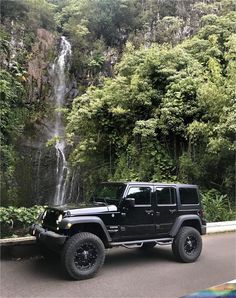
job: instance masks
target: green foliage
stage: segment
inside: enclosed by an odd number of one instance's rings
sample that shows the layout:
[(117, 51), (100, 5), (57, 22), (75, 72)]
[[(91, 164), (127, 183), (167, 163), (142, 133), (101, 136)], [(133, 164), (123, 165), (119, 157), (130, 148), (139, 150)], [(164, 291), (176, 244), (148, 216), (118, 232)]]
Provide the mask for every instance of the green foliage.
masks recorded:
[[(213, 186), (233, 197), (233, 147), (235, 131), (234, 80), (232, 68), (235, 70), (233, 45), (235, 20), (231, 15), (221, 17), (215, 15), (210, 24), (214, 23), (214, 28), (210, 27), (209, 22), (204, 25), (195, 37), (174, 47), (166, 45), (154, 45), (149, 48), (141, 48), (137, 50), (129, 43), (120, 62), (116, 67), (116, 76), (111, 79), (104, 79), (103, 85), (96, 88), (92, 86), (80, 97), (74, 100), (72, 110), (68, 117), (68, 124), (67, 131), (74, 148), (71, 158), (74, 165), (80, 164), (83, 170), (85, 183), (95, 179), (96, 172), (85, 172), (96, 166), (108, 165), (103, 179), (159, 181), (178, 181), (196, 183), (209, 190)], [(75, 142), (78, 135), (80, 143)]]
[(46, 207), (47, 206), (40, 206), (36, 205), (30, 208), (21, 207), (19, 208), (11, 206), (7, 207), (0, 207), (0, 214), (1, 234), (1, 238), (12, 236), (14, 235), (23, 236), (27, 234), (29, 229), (30, 225), (36, 221), (39, 215), (43, 212)]
[(53, 12), (56, 6), (48, 1), (44, 0), (19, 0), (21, 1), (15, 0), (1, 0), (1, 17), (4, 19), (8, 19), (16, 21), (23, 21), (25, 26), (30, 25), (30, 30), (34, 30), (40, 27), (43, 27), (48, 29), (54, 27), (55, 23), (53, 17)]
[(78, 37), (90, 35), (90, 38), (100, 39), (102, 37), (105, 41), (107, 45), (113, 45), (117, 43), (117, 41), (121, 39), (121, 36), (128, 34), (129, 31), (137, 26), (138, 19), (134, 19), (138, 12), (137, 7), (137, 1), (129, 0), (130, 1), (116, 0), (99, 0), (101, 1), (93, 0), (70, 0), (56, 16), (59, 25), (63, 27), (65, 31), (80, 35)]
[(1, 155), (0, 159), (1, 191), (1, 197), (4, 204), (17, 204), (20, 195), (18, 191), (19, 188), (17, 184), (15, 171), (19, 158), (17, 146), (19, 139), (22, 135), (27, 124), (34, 121), (36, 114), (43, 113), (42, 104), (36, 103), (34, 98), (30, 98), (30, 90), (34, 88), (31, 84), (33, 84), (28, 78), (28, 62), (32, 59), (33, 45), (36, 39), (37, 29), (42, 28), (52, 30), (56, 27), (53, 17), (53, 13), (54, 5), (44, 0), (35, 1), (33, 0), (3, 0), (0, 5), (1, 13), (0, 46), (0, 120), (0, 145)]
[(12, 203), (14, 203), (17, 196), (17, 192), (14, 179), (14, 175), (15, 167), (17, 159), (17, 153), (15, 152), (14, 143), (16, 142), (17, 138), (22, 132), (24, 126), (24, 122), (27, 114), (27, 109), (24, 107), (23, 100), (25, 94), (23, 86), (17, 79), (17, 74), (13, 75), (6, 71), (2, 70), (0, 73), (0, 107), (1, 105), (0, 114), (1, 121), (0, 124), (0, 139), (1, 157), (0, 164), (1, 186), (1, 190), (3, 195), (11, 197)]
[(21, 129), (22, 118), (24, 117), (24, 111), (21, 110), (23, 103), (23, 98), (25, 94), (23, 86), (15, 77), (8, 72), (4, 70), (0, 72), (0, 93), (1, 115), (0, 113), (1, 119), (1, 143), (11, 143), (20, 131)]
[[(183, 29), (184, 25), (184, 21), (178, 17), (170, 16), (165, 16), (164, 18), (159, 21), (157, 26), (155, 34), (157, 39), (159, 43), (169, 42), (173, 44), (174, 44), (178, 43), (181, 39), (181, 32)], [(171, 40), (170, 38), (171, 35)]]
[(197, 31), (202, 26), (209, 23), (202, 21), (201, 23), (201, 18), (210, 14), (216, 18), (223, 6), (218, 5), (218, 3), (207, 4), (201, 1), (180, 3), (172, 0), (164, 1), (146, 0), (148, 1), (132, 0), (69, 0), (65, 1), (51, 1), (55, 6), (56, 15), (55, 20), (59, 28), (67, 35), (69, 35), (74, 46), (73, 57), (74, 72), (84, 81), (89, 77), (88, 85), (100, 83), (100, 72), (110, 75), (112, 71), (109, 66), (110, 62), (113, 65), (122, 53), (125, 45), (128, 41), (132, 41), (138, 47), (144, 44), (149, 46), (153, 43), (165, 43), (176, 44)]
[[(15, 204), (19, 195), (14, 177), (18, 157), (16, 145), (27, 123), (34, 124), (44, 117), (48, 108), (41, 97), (36, 104), (31, 96), (28, 80), (28, 62), (31, 58), (37, 29), (42, 28), (52, 31), (56, 35), (65, 34), (72, 44), (72, 54), (71, 73), (78, 86), (79, 97), (75, 99), (67, 114), (67, 126), (68, 142), (71, 146), (70, 161), (72, 165), (81, 169), (81, 179), (86, 193), (96, 181), (110, 180), (179, 181), (197, 183), (204, 189), (216, 188), (232, 198), (234, 191), (234, 142), (236, 130), (235, 107), (236, 55), (236, 25), (235, 4), (232, 0), (206, 1), (107, 0), (1, 0), (2, 25), (0, 32), (0, 65), (2, 70), (0, 75), (1, 99), (1, 174), (2, 192)], [(22, 46), (14, 53), (14, 42), (18, 42)], [(53, 145), (58, 138), (49, 141), (47, 145)]]
[(213, 222), (222, 221), (235, 220), (236, 216), (236, 212), (234, 211), (228, 198), (227, 195), (223, 195), (216, 190), (212, 189), (202, 195), (202, 202), (206, 219), (209, 222)]

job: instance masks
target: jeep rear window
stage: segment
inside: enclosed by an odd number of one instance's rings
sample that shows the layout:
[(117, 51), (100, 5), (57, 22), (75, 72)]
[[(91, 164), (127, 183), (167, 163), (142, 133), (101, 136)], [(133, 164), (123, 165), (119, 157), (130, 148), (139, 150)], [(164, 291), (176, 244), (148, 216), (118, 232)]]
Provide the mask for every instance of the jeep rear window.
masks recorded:
[(196, 188), (179, 188), (180, 198), (181, 203), (182, 205), (191, 204), (198, 204), (199, 202), (198, 193)]
[(173, 187), (158, 187), (156, 188), (156, 192), (157, 204), (160, 205), (172, 205), (176, 203), (176, 199), (175, 190)]

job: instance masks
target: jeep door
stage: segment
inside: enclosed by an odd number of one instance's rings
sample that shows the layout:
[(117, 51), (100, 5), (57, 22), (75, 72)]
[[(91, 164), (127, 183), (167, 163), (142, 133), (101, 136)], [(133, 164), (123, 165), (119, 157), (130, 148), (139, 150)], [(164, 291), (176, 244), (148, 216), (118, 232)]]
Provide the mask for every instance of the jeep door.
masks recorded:
[(120, 234), (121, 238), (130, 239), (139, 239), (150, 238), (154, 237), (156, 231), (155, 227), (154, 212), (153, 207), (154, 209), (154, 201), (152, 197), (152, 190), (153, 190), (152, 186), (142, 185), (130, 185), (127, 190), (126, 194), (126, 198), (135, 198), (135, 206), (131, 208), (126, 209), (126, 211), (121, 213), (121, 217)]
[(177, 210), (176, 197), (176, 191), (175, 187), (169, 186), (155, 186), (154, 189), (155, 196), (156, 200), (155, 205), (155, 218), (157, 230), (157, 233), (162, 236), (167, 235), (170, 231), (172, 227), (177, 216), (178, 208)]

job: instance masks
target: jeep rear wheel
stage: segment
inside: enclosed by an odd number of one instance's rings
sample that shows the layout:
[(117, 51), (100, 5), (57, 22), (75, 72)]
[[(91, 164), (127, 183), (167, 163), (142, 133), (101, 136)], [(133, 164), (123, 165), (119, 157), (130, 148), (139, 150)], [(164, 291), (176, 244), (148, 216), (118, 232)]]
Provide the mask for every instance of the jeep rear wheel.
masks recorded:
[(193, 262), (197, 260), (201, 252), (202, 248), (202, 241), (200, 233), (195, 229), (191, 227), (182, 227), (176, 236), (173, 242), (172, 247), (173, 252), (178, 261), (179, 261), (187, 263)]
[(100, 238), (93, 234), (85, 232), (81, 232), (71, 237), (66, 243), (62, 251), (61, 260), (62, 258), (62, 264), (65, 270), (70, 277), (77, 280), (81, 279), (85, 279), (93, 277), (98, 271), (104, 262), (105, 256), (105, 249), (103, 243)]

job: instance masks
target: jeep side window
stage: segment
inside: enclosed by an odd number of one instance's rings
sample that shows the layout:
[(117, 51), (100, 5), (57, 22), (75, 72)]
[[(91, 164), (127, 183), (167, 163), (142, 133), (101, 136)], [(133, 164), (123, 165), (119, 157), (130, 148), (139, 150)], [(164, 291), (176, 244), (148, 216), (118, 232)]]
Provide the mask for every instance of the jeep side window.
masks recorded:
[(149, 187), (131, 187), (128, 192), (127, 198), (135, 198), (135, 205), (150, 205), (151, 203), (151, 188)]
[(198, 193), (196, 188), (179, 188), (180, 198), (181, 203), (182, 205), (191, 204), (198, 204), (199, 202)]
[(176, 200), (175, 189), (172, 187), (158, 187), (157, 189), (156, 187), (156, 192), (157, 204), (160, 205), (171, 205), (176, 204)]

